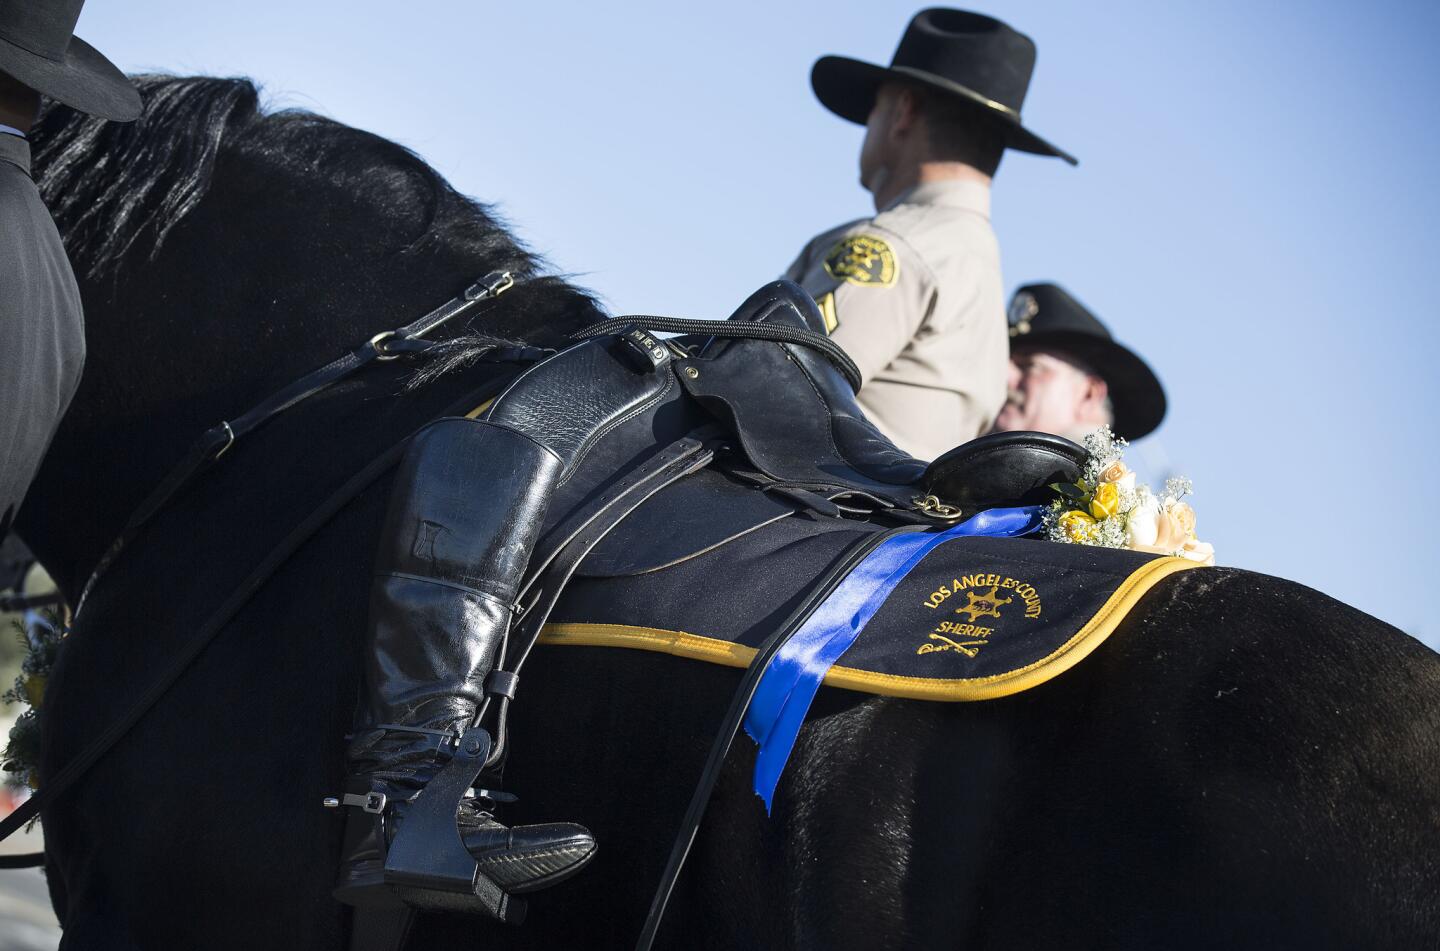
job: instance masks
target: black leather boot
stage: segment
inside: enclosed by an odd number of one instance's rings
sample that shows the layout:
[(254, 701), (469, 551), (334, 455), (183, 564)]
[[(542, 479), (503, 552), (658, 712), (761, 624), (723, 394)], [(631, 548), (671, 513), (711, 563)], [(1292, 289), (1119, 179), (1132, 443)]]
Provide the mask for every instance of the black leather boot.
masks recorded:
[[(518, 589), (562, 467), (555, 453), (507, 427), (468, 419), (445, 419), (430, 426), (416, 438), (399, 467), (377, 556), (368, 621), (367, 706), (348, 753), (350, 775), (341, 804), (350, 807), (335, 897), (361, 907), (393, 907), (398, 897), (415, 906), (480, 911), (506, 918), (506, 895), (550, 886), (574, 874), (593, 856), (597, 843), (583, 826), (561, 823), (506, 828), (490, 813), (490, 800), (466, 795), (491, 744), (487, 733), (471, 725), (510, 622)], [(397, 857), (437, 855), (448, 850), (459, 857), (460, 870), (397, 868)]]

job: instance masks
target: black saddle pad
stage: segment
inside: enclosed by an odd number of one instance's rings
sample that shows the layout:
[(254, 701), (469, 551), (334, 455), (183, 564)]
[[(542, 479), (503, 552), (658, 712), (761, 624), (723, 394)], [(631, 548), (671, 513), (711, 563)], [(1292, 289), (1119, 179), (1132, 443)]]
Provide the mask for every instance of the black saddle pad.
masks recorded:
[[(1069, 669), (1101, 644), (1152, 587), (1176, 572), (1198, 567), (1185, 559), (1025, 539), (959, 538), (939, 546), (905, 578), (824, 680), (828, 685), (883, 695), (946, 701), (990, 699), (1033, 687)], [(748, 666), (760, 644), (781, 624), (813, 583), (865, 533), (880, 530), (871, 524), (801, 514), (766, 524), (724, 546), (667, 567), (628, 577), (577, 581), (542, 634), (542, 644), (626, 647), (736, 667)]]

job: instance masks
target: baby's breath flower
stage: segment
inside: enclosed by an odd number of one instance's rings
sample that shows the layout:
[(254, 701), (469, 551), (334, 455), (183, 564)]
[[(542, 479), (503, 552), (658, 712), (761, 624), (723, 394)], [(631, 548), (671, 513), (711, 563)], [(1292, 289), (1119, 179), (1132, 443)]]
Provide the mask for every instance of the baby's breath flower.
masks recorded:
[(1178, 501), (1193, 492), (1193, 483), (1188, 477), (1172, 477), (1166, 480), (1165, 489), (1165, 498), (1170, 501)]

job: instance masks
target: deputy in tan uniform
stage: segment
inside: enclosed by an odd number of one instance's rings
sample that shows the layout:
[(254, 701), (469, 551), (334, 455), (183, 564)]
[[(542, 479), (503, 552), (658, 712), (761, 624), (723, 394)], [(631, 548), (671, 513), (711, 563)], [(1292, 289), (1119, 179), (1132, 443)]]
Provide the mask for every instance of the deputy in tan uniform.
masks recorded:
[(812, 68), (812, 86), (822, 105), (843, 118), (867, 126), (860, 157), (861, 184), (873, 194), (877, 216), (835, 227), (812, 240), (785, 274), (817, 299), (831, 334), (858, 364), (865, 384), (858, 399), (872, 420), (904, 450), (928, 460), (989, 429), (1006, 398), (1008, 338), (998, 244), (990, 223), (990, 185), (1005, 148), (1076, 160), (1022, 127), (1019, 115), (1035, 60), (1034, 42), (996, 19), (959, 10), (927, 9), (914, 16), (888, 68), (836, 56), (821, 57)]

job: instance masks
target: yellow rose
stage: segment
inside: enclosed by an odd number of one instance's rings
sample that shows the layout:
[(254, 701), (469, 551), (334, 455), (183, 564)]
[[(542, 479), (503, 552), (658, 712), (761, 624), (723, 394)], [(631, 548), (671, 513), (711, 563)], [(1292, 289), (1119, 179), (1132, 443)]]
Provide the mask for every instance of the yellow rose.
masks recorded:
[(1093, 532), (1095, 520), (1084, 512), (1077, 510), (1070, 510), (1063, 514), (1058, 521), (1062, 530), (1071, 541), (1078, 542), (1086, 541)]
[(1103, 482), (1095, 489), (1090, 506), (1090, 513), (1096, 520), (1110, 517), (1118, 513), (1120, 502), (1120, 490), (1118, 485), (1113, 482)]

